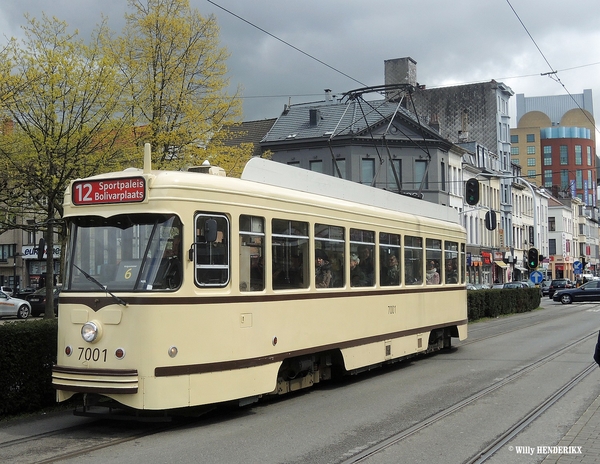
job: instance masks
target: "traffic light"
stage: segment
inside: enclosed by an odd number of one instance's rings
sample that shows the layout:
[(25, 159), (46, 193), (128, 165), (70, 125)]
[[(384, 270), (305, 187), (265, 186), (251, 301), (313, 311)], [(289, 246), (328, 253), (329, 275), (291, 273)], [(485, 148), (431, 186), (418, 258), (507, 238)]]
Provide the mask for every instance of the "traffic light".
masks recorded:
[(527, 265), (530, 270), (534, 270), (538, 268), (539, 262), (539, 253), (537, 249), (535, 248), (531, 248), (528, 250), (528, 254)]
[(492, 210), (486, 212), (485, 219), (485, 223), (486, 229), (492, 231), (496, 229), (497, 225), (496, 212)]
[(465, 200), (468, 205), (476, 205), (479, 200), (479, 181), (475, 178), (469, 178), (466, 183), (465, 196)]

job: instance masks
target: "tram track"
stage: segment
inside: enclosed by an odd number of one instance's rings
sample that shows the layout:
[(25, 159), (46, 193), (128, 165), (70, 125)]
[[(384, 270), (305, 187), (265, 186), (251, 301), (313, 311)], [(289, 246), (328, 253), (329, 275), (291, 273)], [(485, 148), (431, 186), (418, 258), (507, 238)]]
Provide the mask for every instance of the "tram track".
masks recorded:
[[(123, 422), (114, 423), (114, 421), (101, 420), (82, 425), (67, 427), (11, 440), (0, 443), (0, 447), (3, 463), (13, 463), (24, 464), (28, 463), (43, 464), (53, 463), (79, 457), (89, 453), (140, 439), (188, 425), (191, 421), (187, 420), (174, 423), (142, 423), (136, 422), (134, 426), (125, 425), (125, 437)], [(145, 428), (140, 430), (140, 424)]]
[[(406, 429), (399, 432), (365, 449), (349, 458), (339, 461), (339, 464), (353, 464), (365, 462), (371, 457), (387, 449), (439, 422), (457, 412), (483, 399), (498, 390), (508, 385), (538, 369), (582, 343), (597, 337), (597, 332), (593, 332), (560, 348), (538, 360), (525, 366), (493, 384), (474, 393), (468, 397), (450, 406)], [(496, 451), (559, 400), (569, 391), (578, 384), (597, 367), (592, 363), (559, 388), (549, 397), (529, 412), (516, 423), (468, 461), (468, 464), (483, 463), (493, 455)]]
[[(523, 324), (508, 330), (506, 330), (489, 335), (478, 337), (473, 335), (474, 330), (469, 327), (469, 338), (466, 340), (456, 345), (457, 347), (464, 346), (494, 338), (526, 329), (548, 322), (548, 319), (540, 318), (538, 321), (527, 324)], [(576, 310), (563, 313), (552, 318), (553, 321), (565, 318), (572, 317), (575, 313), (588, 311), (588, 308), (584, 308), (578, 307)], [(507, 319), (507, 323), (501, 325), (507, 325), (514, 324), (514, 320)], [(528, 322), (532, 319), (537, 319), (534, 317), (530, 317), (524, 320)], [(498, 328), (500, 324), (495, 327)]]

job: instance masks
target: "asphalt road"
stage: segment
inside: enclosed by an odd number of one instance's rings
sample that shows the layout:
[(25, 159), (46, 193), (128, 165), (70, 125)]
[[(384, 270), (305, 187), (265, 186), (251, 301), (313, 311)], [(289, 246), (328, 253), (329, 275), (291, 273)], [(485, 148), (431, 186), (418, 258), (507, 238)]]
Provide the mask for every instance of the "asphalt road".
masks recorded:
[[(480, 391), (495, 385), (552, 353), (560, 354), (489, 394), (362, 461), (367, 463), (430, 462), (462, 463), (467, 461), (591, 363), (595, 337), (591, 335), (600, 328), (600, 305), (585, 303), (565, 306), (543, 298), (544, 310), (470, 324), (469, 339), (461, 343), (454, 341), (455, 349), (358, 376), (341, 383), (320, 384), (317, 388), (231, 412), (222, 412), (186, 426), (94, 451), (65, 462), (165, 463), (338, 463), (353, 462), (353, 456), (425, 420)], [(518, 463), (541, 462), (545, 456), (524, 456), (515, 454), (514, 446), (555, 445), (600, 393), (600, 370), (595, 370), (491, 458), (492, 463)], [(0, 446), (7, 437), (24, 436), (34, 430), (56, 429), (65, 421), (74, 421), (83, 428), (93, 420), (61, 415), (54, 416), (0, 425)], [(101, 440), (103, 436), (96, 436), (88, 440)], [(16, 458), (5, 462), (25, 462)], [(68, 431), (60, 437), (68, 440)]]

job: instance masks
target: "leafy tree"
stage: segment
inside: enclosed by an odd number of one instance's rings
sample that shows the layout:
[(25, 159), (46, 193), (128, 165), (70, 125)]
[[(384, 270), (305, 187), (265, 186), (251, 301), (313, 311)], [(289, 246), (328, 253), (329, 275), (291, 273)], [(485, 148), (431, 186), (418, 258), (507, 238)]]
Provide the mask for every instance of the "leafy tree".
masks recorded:
[(218, 45), (219, 29), (213, 16), (205, 18), (195, 9), (191, 9), (188, 0), (127, 0), (132, 12), (126, 15), (126, 25), (122, 37), (116, 40), (113, 48), (115, 59), (120, 60), (120, 68), (125, 78), (129, 108), (128, 112), (137, 125), (136, 135), (141, 142), (151, 142), (153, 156), (153, 165), (158, 168), (179, 169), (200, 164), (207, 158), (214, 164), (228, 164), (235, 173), (239, 158), (249, 159), (250, 155), (249, 146), (240, 146), (228, 149), (226, 155), (222, 149), (222, 143), (230, 134), (226, 129), (241, 117), (241, 103), (237, 94), (230, 96), (224, 90), (227, 85), (225, 60), (229, 57), (226, 50)]
[[(0, 168), (4, 177), (0, 182), (7, 186), (10, 195), (1, 198), (8, 214), (0, 220), (6, 228), (24, 228), (24, 224), (17, 224), (13, 218), (22, 217), (36, 218), (38, 230), (45, 229), (48, 250), (52, 250), (54, 245), (54, 231), (61, 232), (61, 227), (57, 227), (63, 212), (63, 195), (70, 180), (115, 168), (128, 158), (131, 134), (124, 131), (127, 121), (122, 118), (121, 95), (123, 87), (109, 54), (104, 53), (104, 44), (107, 40), (108, 31), (103, 23), (97, 28), (88, 44), (78, 38), (78, 32), (68, 32), (66, 23), (43, 15), (42, 21), (27, 17), (23, 41), (12, 40), (0, 54), (0, 115), (4, 117), (3, 132), (0, 138)], [(50, 296), (53, 278), (52, 252), (49, 251), (47, 262), (47, 288)], [(53, 311), (46, 311), (46, 317), (53, 317)], [(51, 295), (47, 304), (52, 307)]]

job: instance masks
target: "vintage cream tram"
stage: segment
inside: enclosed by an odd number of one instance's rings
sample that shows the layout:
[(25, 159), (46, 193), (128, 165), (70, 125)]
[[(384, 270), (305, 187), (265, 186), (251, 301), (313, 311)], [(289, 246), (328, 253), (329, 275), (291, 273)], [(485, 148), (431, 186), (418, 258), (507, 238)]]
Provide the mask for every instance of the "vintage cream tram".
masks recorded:
[(262, 159), (250, 160), (241, 179), (227, 178), (216, 168), (200, 168), (206, 172), (151, 171), (149, 147), (145, 148), (144, 169), (132, 169), (73, 181), (65, 194), (64, 216), (69, 233), (63, 289), (60, 296), (57, 363), (51, 377), (60, 402), (80, 393), (86, 405), (107, 399), (136, 410), (166, 410), (235, 401), (243, 405), (268, 394), (281, 394), (310, 386), (338, 374), (353, 373), (429, 351), (449, 347), (451, 337), (466, 338), (465, 233), (453, 209)]

